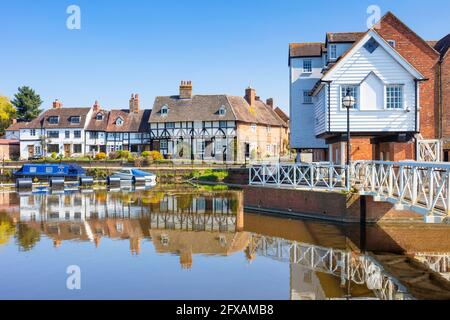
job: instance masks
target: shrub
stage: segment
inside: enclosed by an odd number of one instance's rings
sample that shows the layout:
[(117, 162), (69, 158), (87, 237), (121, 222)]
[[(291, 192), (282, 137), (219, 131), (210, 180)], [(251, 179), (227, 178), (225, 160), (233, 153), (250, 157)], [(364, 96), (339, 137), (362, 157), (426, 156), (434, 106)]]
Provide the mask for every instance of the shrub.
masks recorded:
[(96, 160), (105, 160), (106, 158), (106, 154), (104, 152), (100, 152), (96, 154), (95, 157)]
[(110, 158), (108, 159), (115, 160), (120, 158), (120, 156), (118, 152), (113, 152), (115, 151), (111, 152), (110, 152), (108, 156)]
[(153, 160), (154, 161), (160, 161), (164, 160), (164, 158), (162, 154), (158, 151), (150, 151), (150, 156)]
[(57, 157), (57, 153), (56, 152), (52, 152), (51, 154), (51, 158), (54, 159), (58, 158)]
[(126, 159), (130, 158), (131, 154), (130, 151), (126, 150), (121, 150), (117, 152), (118, 156), (118, 158), (122, 159)]
[(141, 168), (144, 163), (145, 159), (142, 157), (136, 157), (138, 158), (134, 159), (134, 166), (138, 168), (139, 168), (140, 166)]
[(151, 155), (150, 151), (144, 151), (141, 153), (141, 157), (145, 158), (151, 156)]

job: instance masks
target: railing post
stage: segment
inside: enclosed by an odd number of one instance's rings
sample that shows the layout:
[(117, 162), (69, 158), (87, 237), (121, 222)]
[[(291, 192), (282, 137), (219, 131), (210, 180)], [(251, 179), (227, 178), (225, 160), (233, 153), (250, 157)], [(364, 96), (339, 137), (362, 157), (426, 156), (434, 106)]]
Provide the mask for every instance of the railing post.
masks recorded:
[(277, 163), (277, 184), (279, 188), (281, 185), (281, 167), (280, 163)]
[(434, 173), (433, 168), (429, 168), (429, 204), (427, 209), (430, 211), (434, 210), (433, 209), (434, 197), (435, 192), (434, 191)]
[(252, 166), (250, 166), (249, 169), (249, 185), (252, 185)]
[(310, 184), (312, 190), (315, 186), (314, 181), (315, 172), (313, 164), (309, 164), (310, 170)]
[(399, 167), (399, 173), (400, 177), (399, 186), (399, 200), (400, 202), (403, 198), (404, 194), (404, 166), (400, 164)]
[(297, 186), (297, 164), (295, 164), (293, 165), (294, 175), (294, 186)]
[(446, 176), (447, 182), (446, 180), (447, 186), (446, 198), (447, 196), (446, 203), (447, 206), (446, 211), (446, 215), (449, 216), (450, 216), (450, 172), (448, 168), (446, 172)]
[(393, 175), (394, 169), (393, 165), (390, 165), (388, 166), (389, 170), (388, 184), (389, 184), (388, 196), (391, 197), (393, 196)]
[(413, 177), (412, 194), (412, 198), (411, 200), (413, 205), (417, 203), (418, 201), (418, 193), (419, 189), (418, 180), (418, 168), (414, 166), (412, 171), (413, 173)]
[(375, 187), (376, 179), (376, 165), (377, 164), (373, 163), (370, 165), (372, 166), (371, 179), (371, 188), (372, 192), (376, 192), (376, 185)]

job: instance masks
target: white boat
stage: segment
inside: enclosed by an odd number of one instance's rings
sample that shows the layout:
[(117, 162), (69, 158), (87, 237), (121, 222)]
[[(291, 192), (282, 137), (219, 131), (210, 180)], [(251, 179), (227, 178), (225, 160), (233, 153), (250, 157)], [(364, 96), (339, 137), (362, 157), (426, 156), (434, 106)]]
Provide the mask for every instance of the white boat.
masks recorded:
[(141, 170), (134, 168), (122, 168), (122, 169), (114, 173), (110, 178), (118, 178), (121, 180), (130, 181), (134, 183), (145, 180), (146, 183), (152, 184), (156, 184), (156, 175), (152, 173)]

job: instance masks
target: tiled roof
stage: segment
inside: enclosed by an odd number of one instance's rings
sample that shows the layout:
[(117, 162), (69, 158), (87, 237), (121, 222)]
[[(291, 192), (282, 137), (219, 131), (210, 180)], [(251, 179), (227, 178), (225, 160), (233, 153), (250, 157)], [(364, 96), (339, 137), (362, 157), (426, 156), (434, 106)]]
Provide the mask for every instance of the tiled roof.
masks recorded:
[[(107, 132), (148, 132), (149, 128), (149, 122), (151, 110), (141, 110), (137, 113), (131, 112), (128, 110), (111, 110), (109, 113), (106, 129)], [(116, 122), (118, 118), (122, 118), (123, 124), (119, 126)]]
[(29, 126), (30, 122), (18, 122), (10, 125), (5, 131), (18, 131), (18, 130), (27, 128)]
[(19, 140), (7, 139), (0, 139), (0, 145), (16, 145), (20, 144), (20, 141)]
[(324, 47), (323, 43), (318, 42), (314, 42), (316, 43), (291, 43), (289, 46), (289, 54), (291, 58), (296, 57), (320, 57), (322, 54)]
[(450, 34), (448, 34), (448, 35), (441, 39), (442, 40), (437, 41), (434, 47), (440, 54), (442, 58), (443, 57), (444, 57), (450, 47)]
[(285, 122), (288, 123), (290, 119), (288, 115), (281, 109), (278, 107), (274, 109), (275, 113)]
[(250, 123), (263, 124), (277, 126), (287, 126), (274, 111), (271, 107), (267, 106), (266, 104), (259, 100), (255, 101), (254, 106), (250, 106), (247, 102), (243, 97), (227, 96), (232, 106), (237, 119), (239, 121)]
[[(196, 95), (189, 99), (181, 99), (177, 96), (160, 96), (156, 98), (154, 104), (150, 118), (150, 122), (156, 123), (167, 122), (215, 121), (240, 121), (250, 123), (256, 123), (267, 124), (276, 126), (285, 125), (272, 109), (261, 101), (256, 101), (254, 106), (250, 107), (246, 100), (241, 97), (222, 95)], [(167, 116), (161, 116), (161, 110), (163, 106), (167, 106), (169, 109)], [(225, 108), (225, 115), (220, 115), (219, 111), (222, 106)]]
[(330, 43), (348, 43), (355, 42), (362, 38), (365, 34), (365, 32), (344, 32), (340, 33), (327, 33), (326, 38), (327, 42)]
[[(70, 108), (62, 107), (60, 108), (53, 108), (46, 111), (39, 117), (42, 123), (42, 127), (47, 129), (52, 128), (83, 128), (85, 124), (87, 115), (92, 108)], [(58, 116), (59, 120), (58, 124), (50, 124), (48, 118), (52, 116)], [(80, 116), (80, 122), (76, 124), (72, 124), (70, 121), (70, 118), (76, 116)], [(32, 124), (35, 122), (33, 119)]]
[[(94, 111), (86, 129), (86, 130), (93, 131), (106, 131), (108, 123), (109, 115), (109, 111), (105, 110), (100, 110), (97, 112)], [(98, 113), (102, 113), (104, 116), (102, 120), (97, 120), (96, 118)]]

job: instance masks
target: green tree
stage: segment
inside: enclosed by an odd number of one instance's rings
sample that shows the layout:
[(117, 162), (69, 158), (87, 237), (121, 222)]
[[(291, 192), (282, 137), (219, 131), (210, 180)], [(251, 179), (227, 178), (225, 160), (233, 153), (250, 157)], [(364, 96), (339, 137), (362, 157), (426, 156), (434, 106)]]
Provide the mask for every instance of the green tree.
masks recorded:
[(4, 135), (6, 129), (12, 124), (12, 120), (16, 117), (16, 110), (7, 97), (3, 96), (0, 96), (0, 135)]
[(21, 121), (30, 121), (36, 118), (42, 110), (38, 108), (42, 105), (42, 101), (40, 97), (34, 90), (26, 86), (21, 86), (23, 87), (18, 88), (18, 93), (15, 94), (15, 98), (11, 103), (16, 107), (18, 119)]

